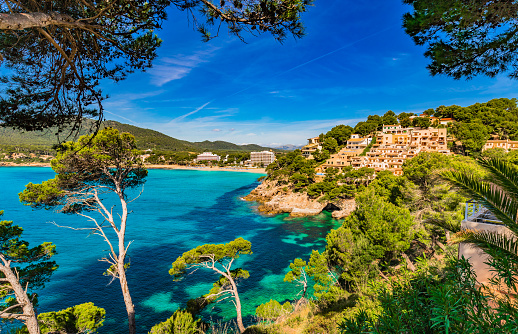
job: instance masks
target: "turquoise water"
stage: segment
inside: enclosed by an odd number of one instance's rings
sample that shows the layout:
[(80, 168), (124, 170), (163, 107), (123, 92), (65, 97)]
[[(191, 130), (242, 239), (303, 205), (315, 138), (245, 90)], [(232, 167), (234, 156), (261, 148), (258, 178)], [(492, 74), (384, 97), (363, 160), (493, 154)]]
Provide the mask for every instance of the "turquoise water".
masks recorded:
[[(252, 276), (238, 285), (246, 323), (252, 322), (256, 306), (271, 299), (282, 301), (294, 299), (298, 292), (297, 286), (282, 281), (290, 262), (297, 257), (307, 258), (312, 249), (321, 249), (325, 242), (325, 234), (339, 223), (326, 214), (308, 218), (288, 219), (285, 214), (271, 217), (258, 214), (254, 204), (240, 199), (256, 186), (259, 174), (189, 170), (150, 170), (142, 195), (130, 204), (131, 212), (126, 240), (133, 240), (129, 252), (131, 267), (128, 271), (129, 288), (136, 308), (138, 332), (146, 332), (156, 323), (163, 321), (190, 299), (206, 294), (218, 276), (209, 271), (199, 271), (180, 282), (174, 282), (168, 272), (172, 262), (185, 251), (204, 243), (224, 243), (241, 236), (252, 242), (253, 255), (242, 256), (234, 267), (240, 266), (249, 271)], [(85, 302), (92, 302), (106, 309), (107, 315), (101, 333), (127, 333), (125, 309), (119, 283), (101, 275), (107, 268), (107, 264), (98, 260), (106, 253), (107, 246), (100, 237), (85, 232), (58, 227), (48, 222), (77, 227), (88, 227), (88, 221), (81, 217), (42, 210), (34, 210), (19, 203), (17, 194), (29, 182), (37, 183), (55, 176), (51, 168), (21, 167), (0, 167), (0, 184), (4, 185), (0, 198), (0, 209), (5, 210), (4, 218), (24, 227), (24, 239), (34, 244), (49, 241), (57, 245), (58, 255), (54, 258), (60, 266), (40, 295), (40, 312), (57, 310)], [(207, 319), (227, 321), (234, 317), (235, 311), (229, 301), (210, 306), (202, 315)]]

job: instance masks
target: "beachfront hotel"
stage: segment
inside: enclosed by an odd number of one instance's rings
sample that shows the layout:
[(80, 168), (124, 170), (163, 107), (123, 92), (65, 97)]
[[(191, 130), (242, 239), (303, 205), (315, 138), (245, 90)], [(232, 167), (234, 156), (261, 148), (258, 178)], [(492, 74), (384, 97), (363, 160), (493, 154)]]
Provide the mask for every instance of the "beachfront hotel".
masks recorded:
[(262, 165), (266, 166), (275, 161), (275, 154), (271, 151), (263, 151), (259, 152), (251, 152), (250, 155), (250, 161), (252, 165)]
[(204, 152), (201, 154), (197, 155), (196, 161), (217, 161), (219, 162), (221, 158), (219, 155), (214, 154), (211, 152)]

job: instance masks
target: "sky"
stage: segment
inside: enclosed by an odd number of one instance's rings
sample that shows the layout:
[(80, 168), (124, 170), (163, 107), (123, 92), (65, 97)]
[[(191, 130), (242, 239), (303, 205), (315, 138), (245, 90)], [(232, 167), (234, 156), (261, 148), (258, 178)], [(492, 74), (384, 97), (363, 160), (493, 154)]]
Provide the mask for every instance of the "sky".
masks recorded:
[(289, 144), (305, 145), (308, 138), (324, 133), (339, 124), (353, 125), (373, 114), (383, 115), (387, 111), (416, 113), (443, 105), (455, 105), (465, 106), (502, 97), (518, 97), (518, 83), (502, 75), (495, 78), (477, 77), (471, 80), (456, 80), (443, 76), (430, 76), (426, 68), (429, 61), (423, 55), (425, 48), (414, 44), (402, 27), (402, 15), (412, 9), (398, 0), (353, 1), (349, 0), (314, 0), (314, 6), (301, 16), (306, 29), (306, 35), (300, 40), (290, 36), (281, 44), (268, 34), (258, 36), (244, 35), (245, 43), (222, 28), (218, 37), (206, 43), (201, 41), (201, 35), (194, 29), (186, 13), (170, 8), (169, 17), (158, 33), (163, 42), (153, 66), (145, 72), (130, 74), (126, 80), (118, 83), (104, 82), (102, 88), (110, 97), (105, 103), (105, 118), (159, 131), (175, 138), (191, 141), (220, 140), (241, 144), (253, 143), (271, 147)]

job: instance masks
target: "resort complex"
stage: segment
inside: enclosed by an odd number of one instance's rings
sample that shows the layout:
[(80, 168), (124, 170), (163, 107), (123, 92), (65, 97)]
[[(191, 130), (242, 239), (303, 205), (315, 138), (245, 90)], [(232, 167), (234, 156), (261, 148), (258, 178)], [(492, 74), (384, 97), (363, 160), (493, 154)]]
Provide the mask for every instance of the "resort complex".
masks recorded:
[[(381, 132), (377, 133), (374, 138), (368, 137), (362, 138), (357, 134), (353, 134), (345, 146), (337, 153), (332, 155), (322, 165), (317, 168), (317, 172), (325, 172), (325, 169), (331, 167), (336, 168), (341, 172), (344, 167), (351, 166), (355, 169), (365, 167), (372, 168), (376, 171), (388, 170), (392, 172), (396, 175), (402, 175), (402, 171), (401, 167), (405, 160), (412, 158), (421, 152), (436, 152), (444, 154), (452, 154), (447, 147), (447, 128), (431, 128), (403, 127), (399, 125), (384, 125)], [(313, 157), (309, 152), (314, 153), (319, 146), (318, 137), (308, 139), (309, 143), (303, 147), (302, 152), (309, 158)], [(368, 148), (373, 140), (375, 141), (369, 151)]]

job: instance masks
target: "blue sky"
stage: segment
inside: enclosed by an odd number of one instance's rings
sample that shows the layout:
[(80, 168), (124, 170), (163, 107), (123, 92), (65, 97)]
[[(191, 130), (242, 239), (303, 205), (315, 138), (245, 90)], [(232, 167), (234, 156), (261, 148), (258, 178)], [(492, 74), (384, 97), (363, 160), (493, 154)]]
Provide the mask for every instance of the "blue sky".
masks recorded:
[(288, 144), (303, 145), (306, 139), (327, 131), (337, 124), (354, 125), (371, 114), (382, 114), (389, 110), (396, 112), (418, 112), (443, 105), (455, 104), (464, 106), (501, 97), (518, 97), (518, 81), (513, 81), (504, 76), (493, 78), (479, 77), (469, 81), (451, 79), (444, 76), (431, 77), (425, 68), (429, 61), (423, 55), (425, 49), (415, 45), (402, 29), (402, 15), (411, 9), (398, 0), (347, 1), (343, 0), (315, 0), (314, 5), (303, 16), (307, 36), (297, 40), (289, 36), (282, 45), (269, 35), (245, 36), (246, 44), (221, 29), (219, 36), (207, 43), (202, 43), (200, 34), (193, 30), (186, 14), (171, 7), (168, 20), (159, 34), (163, 42), (153, 68), (144, 73), (134, 73), (121, 83), (105, 83), (103, 89), (111, 98), (105, 101), (106, 118), (160, 131), (175, 138), (192, 141), (221, 140), (242, 144), (253, 143), (269, 146)]

